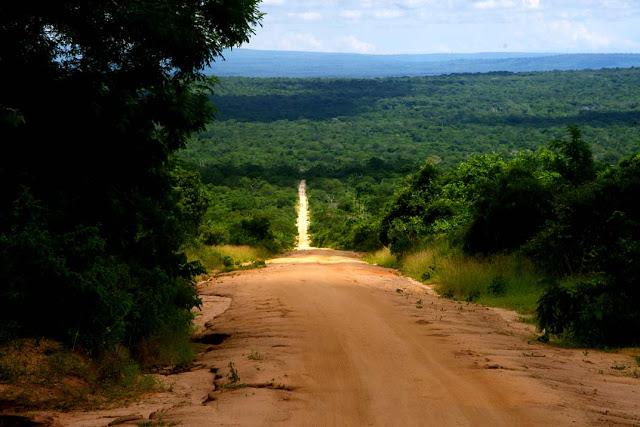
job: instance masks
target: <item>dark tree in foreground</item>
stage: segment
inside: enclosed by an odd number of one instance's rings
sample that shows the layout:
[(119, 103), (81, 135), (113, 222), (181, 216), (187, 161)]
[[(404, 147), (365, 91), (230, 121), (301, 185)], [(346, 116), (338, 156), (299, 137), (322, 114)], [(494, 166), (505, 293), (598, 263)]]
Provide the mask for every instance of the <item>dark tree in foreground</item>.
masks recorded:
[(637, 345), (640, 341), (640, 267), (640, 204), (637, 199), (640, 192), (640, 155), (634, 155), (602, 173), (596, 179), (558, 197), (555, 203), (555, 216), (546, 229), (537, 236), (530, 245), (530, 251), (535, 258), (550, 271), (562, 275), (575, 274), (578, 278), (572, 286), (554, 287), (547, 291), (539, 303), (538, 316), (541, 326), (551, 333), (568, 332), (582, 343), (612, 345)]
[(189, 264), (180, 250), (203, 209), (188, 205), (194, 193), (183, 186), (191, 180), (171, 172), (170, 154), (184, 145), (187, 135), (202, 128), (212, 114), (207, 100), (208, 90), (199, 72), (225, 49), (245, 42), (261, 19), (256, 0), (227, 0), (27, 1), (2, 3), (0, 7), (0, 136), (2, 143), (0, 164), (0, 339), (31, 335), (53, 337), (88, 350), (99, 350), (121, 343), (135, 350), (148, 348), (154, 337), (185, 334), (190, 324), (190, 309), (199, 303), (191, 280), (198, 267)]

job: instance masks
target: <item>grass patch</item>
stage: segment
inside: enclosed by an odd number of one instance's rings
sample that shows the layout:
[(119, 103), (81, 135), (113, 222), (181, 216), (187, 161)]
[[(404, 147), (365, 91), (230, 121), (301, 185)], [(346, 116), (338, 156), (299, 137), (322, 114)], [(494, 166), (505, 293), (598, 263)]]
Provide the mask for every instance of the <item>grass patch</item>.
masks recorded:
[(242, 245), (224, 245), (212, 246), (202, 244), (184, 249), (190, 261), (200, 261), (207, 271), (223, 271), (223, 272), (264, 266), (264, 261), (274, 254), (264, 248)]
[(94, 359), (79, 352), (69, 350), (57, 342), (46, 339), (19, 339), (3, 345), (0, 349), (0, 383), (4, 385), (0, 394), (0, 400), (3, 404), (18, 410), (52, 409), (65, 410), (76, 408), (93, 408), (105, 406), (117, 402), (127, 401), (137, 397), (144, 393), (159, 389), (160, 385), (152, 376), (141, 373), (139, 365), (131, 359), (126, 349), (119, 347)]
[(374, 252), (366, 254), (363, 258), (364, 261), (370, 264), (377, 265), (389, 268), (398, 268), (398, 263), (396, 257), (392, 255), (389, 249), (385, 247)]
[(433, 284), (436, 291), (443, 296), (458, 300), (478, 302), (485, 305), (515, 310), (530, 320), (535, 313), (538, 300), (545, 288), (541, 281), (542, 277), (528, 259), (515, 255), (501, 255), (488, 258), (479, 258), (466, 256), (457, 249), (453, 248), (445, 241), (435, 241), (426, 246), (402, 257), (398, 263), (400, 270), (410, 277), (423, 282)]
[(437, 265), (435, 275), (436, 290), (443, 295), (461, 300), (476, 301), (482, 304), (515, 310), (520, 313), (529, 315), (535, 313), (537, 306), (537, 302), (544, 290), (544, 286), (540, 282), (540, 277), (529, 260), (513, 255), (503, 255), (482, 259), (454, 255), (444, 259)]
[(433, 248), (425, 248), (404, 256), (401, 261), (401, 269), (403, 273), (419, 281), (427, 282), (433, 279), (437, 262), (441, 257), (437, 250)]
[(196, 349), (192, 341), (193, 327), (189, 326), (188, 328), (176, 328), (166, 327), (159, 333), (143, 341), (138, 347), (136, 357), (141, 363), (143, 368), (148, 371), (156, 372), (163, 369), (176, 370), (180, 370), (187, 367), (192, 363), (196, 353)]

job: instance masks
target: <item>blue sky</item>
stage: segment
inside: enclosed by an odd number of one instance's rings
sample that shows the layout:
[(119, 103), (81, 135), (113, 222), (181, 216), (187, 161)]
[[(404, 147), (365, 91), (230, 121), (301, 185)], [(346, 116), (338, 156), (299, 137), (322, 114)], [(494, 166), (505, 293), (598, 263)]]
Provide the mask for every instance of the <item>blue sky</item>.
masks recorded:
[(514, 52), (640, 52), (640, 0), (263, 0), (261, 8), (267, 15), (249, 44), (242, 47), (258, 49), (390, 54), (411, 53)]

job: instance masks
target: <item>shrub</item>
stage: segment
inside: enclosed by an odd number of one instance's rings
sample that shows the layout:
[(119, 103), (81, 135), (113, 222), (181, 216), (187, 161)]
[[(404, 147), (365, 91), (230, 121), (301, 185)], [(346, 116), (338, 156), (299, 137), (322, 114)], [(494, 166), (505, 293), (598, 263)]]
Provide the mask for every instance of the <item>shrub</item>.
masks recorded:
[(265, 248), (261, 247), (253, 247), (245, 245), (226, 245), (212, 246), (197, 244), (185, 249), (190, 260), (199, 261), (206, 269), (206, 271), (219, 270), (227, 270), (235, 268), (239, 264), (251, 263), (257, 266), (274, 253)]
[(640, 267), (637, 262), (640, 257), (640, 205), (637, 201), (637, 196), (640, 192), (640, 155), (636, 155), (601, 174), (595, 182), (585, 184), (567, 191), (556, 202), (556, 216), (544, 231), (533, 240), (528, 249), (547, 270), (562, 276), (579, 275), (577, 280), (571, 280), (561, 288), (551, 287), (539, 302), (538, 313), (542, 327), (553, 333), (565, 333), (582, 343), (608, 345), (620, 345), (640, 342)]
[(484, 186), (477, 195), (478, 200), (473, 209), (473, 218), (464, 237), (464, 248), (467, 252), (489, 254), (507, 250), (513, 250), (525, 243), (538, 232), (550, 214), (551, 204), (551, 194), (534, 175), (532, 171), (518, 167), (509, 167), (505, 172), (497, 176), (495, 180)]
[(623, 283), (613, 278), (602, 276), (598, 276), (588, 279), (578, 279), (573, 283), (569, 282), (563, 286), (555, 286), (548, 289), (539, 301), (537, 313), (541, 328), (546, 329), (549, 333), (559, 335), (564, 334), (581, 344), (614, 346), (627, 345), (634, 345), (640, 343), (640, 313), (638, 309), (639, 293), (635, 284)]
[(368, 263), (385, 267), (390, 268), (397, 268), (397, 260), (395, 256), (391, 253), (389, 249), (385, 247), (369, 254), (365, 255), (364, 260)]
[(348, 242), (345, 242), (345, 246), (354, 250), (366, 252), (374, 251), (381, 248), (382, 244), (379, 239), (379, 234), (380, 232), (378, 224), (372, 222), (373, 218), (365, 218), (365, 219), (356, 223), (351, 229), (348, 238)]

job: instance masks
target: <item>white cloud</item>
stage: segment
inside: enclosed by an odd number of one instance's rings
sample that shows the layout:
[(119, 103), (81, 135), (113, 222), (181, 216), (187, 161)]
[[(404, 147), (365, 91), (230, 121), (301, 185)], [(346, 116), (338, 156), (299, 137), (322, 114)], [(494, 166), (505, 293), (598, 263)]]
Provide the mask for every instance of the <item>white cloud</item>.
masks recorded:
[(279, 39), (278, 48), (282, 50), (301, 51), (323, 51), (323, 43), (313, 35), (308, 33), (290, 33)]
[(605, 35), (591, 31), (582, 23), (575, 23), (568, 20), (552, 21), (548, 26), (548, 28), (560, 36), (574, 42), (575, 45), (585, 44), (592, 48), (602, 48), (611, 44), (611, 39)]
[(262, 4), (267, 16), (248, 46), (263, 49), (280, 49), (284, 46), (296, 50), (391, 53), (434, 52), (447, 51), (459, 52), (500, 51), (589, 52), (640, 51), (640, 0), (300, 0), (263, 0)]
[(366, 42), (359, 39), (352, 35), (348, 35), (350, 36), (345, 37), (340, 40), (343, 49), (339, 49), (348, 52), (367, 53), (371, 53), (375, 51), (375, 45)]
[(388, 9), (384, 8), (386, 9), (376, 9), (372, 11), (372, 14), (375, 18), (380, 19), (389, 19), (398, 18), (404, 15), (404, 11), (397, 9)]
[(507, 9), (516, 8), (519, 4), (523, 7), (527, 9), (536, 9), (540, 8), (541, 0), (520, 0), (519, 2), (515, 0), (477, 0), (473, 2), (473, 8), (482, 10), (501, 9)]
[(300, 19), (304, 21), (318, 21), (322, 19), (323, 17), (321, 13), (316, 11), (308, 11), (304, 12), (294, 13), (290, 13), (286, 14), (290, 17)]
[(340, 11), (339, 16), (343, 18), (352, 20), (356, 20), (360, 19), (363, 15), (363, 11), (361, 10), (347, 9), (349, 10), (344, 10)]
[(473, 8), (480, 9), (484, 10), (489, 9), (508, 8), (516, 6), (514, 0), (480, 0), (482, 1), (477, 1), (473, 3)]
[(435, 5), (433, 0), (403, 0), (398, 3), (399, 4), (403, 6), (403, 7), (410, 8), (416, 8), (428, 6)]

